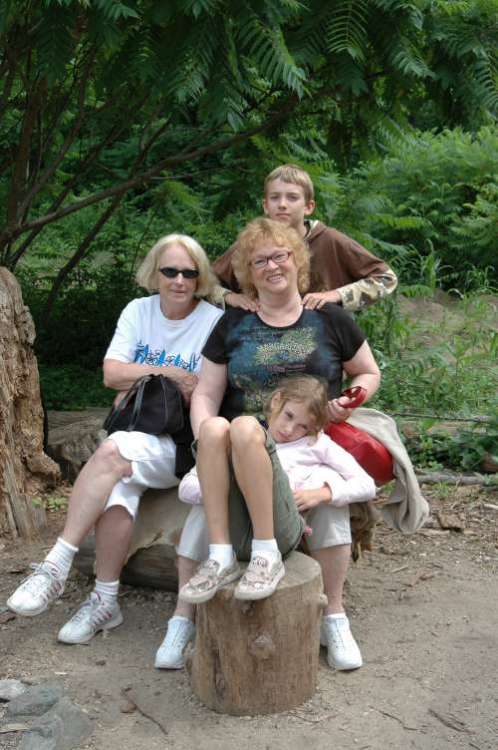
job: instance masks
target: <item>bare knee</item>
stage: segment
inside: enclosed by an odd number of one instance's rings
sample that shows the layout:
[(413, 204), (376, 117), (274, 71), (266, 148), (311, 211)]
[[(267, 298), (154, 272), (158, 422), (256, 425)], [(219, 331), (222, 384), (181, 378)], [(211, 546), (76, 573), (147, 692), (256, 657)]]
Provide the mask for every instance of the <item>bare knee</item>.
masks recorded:
[(224, 417), (211, 417), (202, 422), (199, 432), (199, 444), (208, 444), (210, 445), (214, 443), (226, 442), (230, 431), (230, 424)]
[(230, 441), (235, 451), (244, 451), (249, 447), (253, 448), (258, 445), (263, 447), (265, 443), (265, 434), (263, 429), (257, 420), (251, 416), (242, 416), (234, 419), (230, 425)]
[(117, 480), (123, 477), (132, 476), (132, 465), (130, 461), (122, 456), (117, 445), (111, 438), (104, 441), (98, 448), (91, 458), (94, 471), (99, 471), (103, 473), (107, 473), (111, 472), (116, 474)]

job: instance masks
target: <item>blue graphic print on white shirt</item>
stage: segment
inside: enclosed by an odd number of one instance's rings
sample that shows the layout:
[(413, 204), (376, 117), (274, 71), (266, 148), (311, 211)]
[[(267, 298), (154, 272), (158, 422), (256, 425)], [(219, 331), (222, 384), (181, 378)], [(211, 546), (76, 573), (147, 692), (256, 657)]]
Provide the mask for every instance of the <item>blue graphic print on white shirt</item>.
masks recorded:
[(188, 360), (182, 358), (181, 354), (167, 354), (165, 349), (159, 350), (160, 349), (151, 350), (148, 344), (143, 343), (139, 340), (134, 359), (134, 363), (147, 364), (157, 366), (174, 366), (182, 368), (190, 372), (195, 372), (201, 357), (200, 354), (192, 353)]

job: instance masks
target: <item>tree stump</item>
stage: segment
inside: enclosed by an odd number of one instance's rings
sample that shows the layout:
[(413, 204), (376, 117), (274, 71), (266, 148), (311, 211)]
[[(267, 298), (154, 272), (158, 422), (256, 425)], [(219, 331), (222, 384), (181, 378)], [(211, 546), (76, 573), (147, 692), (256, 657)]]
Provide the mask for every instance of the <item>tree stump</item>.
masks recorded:
[(321, 571), (318, 563), (308, 556), (294, 551), (285, 561), (286, 574), (273, 595), (266, 599), (254, 602), (240, 602), (233, 597), (235, 584), (226, 587), (207, 603), (198, 606), (197, 621), (197, 634), (194, 652), (188, 661), (193, 691), (204, 704), (218, 712), (239, 715), (271, 714), (292, 708), (308, 700), (315, 693), (319, 659), (319, 633), (322, 610), (327, 601), (322, 591)]
[(55, 484), (59, 477), (58, 467), (43, 451), (43, 413), (41, 402), (37, 363), (32, 347), (35, 337), (34, 325), (28, 309), (24, 306), (19, 286), (14, 276), (5, 268), (0, 268), (0, 359), (2, 363), (0, 370), (0, 533), (8, 533), (14, 536), (31, 536), (46, 522), (43, 508), (32, 503), (33, 497)]

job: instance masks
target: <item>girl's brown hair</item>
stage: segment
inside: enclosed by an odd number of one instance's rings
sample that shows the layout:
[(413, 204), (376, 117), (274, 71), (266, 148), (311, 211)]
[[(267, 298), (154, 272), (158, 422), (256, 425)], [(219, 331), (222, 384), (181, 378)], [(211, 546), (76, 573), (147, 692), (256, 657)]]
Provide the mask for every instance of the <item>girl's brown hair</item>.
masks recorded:
[[(265, 407), (265, 414), (268, 420), (274, 412), (278, 415), (283, 408), (286, 402), (291, 401), (304, 404), (308, 410), (314, 422), (314, 434), (318, 433), (328, 422), (328, 395), (326, 385), (320, 380), (313, 376), (304, 375), (289, 377), (282, 381), (278, 387), (274, 390)], [(279, 400), (277, 407), (273, 405), (275, 396), (278, 396)]]

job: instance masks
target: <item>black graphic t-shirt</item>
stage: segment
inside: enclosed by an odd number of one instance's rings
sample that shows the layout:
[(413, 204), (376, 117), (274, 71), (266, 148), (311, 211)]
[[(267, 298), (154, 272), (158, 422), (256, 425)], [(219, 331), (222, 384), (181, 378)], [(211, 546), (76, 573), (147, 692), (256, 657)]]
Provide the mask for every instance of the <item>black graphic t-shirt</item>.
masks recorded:
[(342, 390), (342, 363), (351, 359), (365, 340), (365, 336), (349, 315), (337, 305), (327, 304), (319, 311), (303, 309), (302, 314), (294, 324), (284, 327), (273, 327), (263, 322), (256, 313), (247, 312), (238, 308), (228, 308), (211, 333), (202, 352), (204, 357), (217, 364), (226, 364), (228, 382), (220, 414), (230, 420), (239, 415), (248, 414), (261, 417), (267, 400), (282, 378), (295, 374), (309, 374), (324, 379), (328, 384), (328, 399), (336, 398)]

